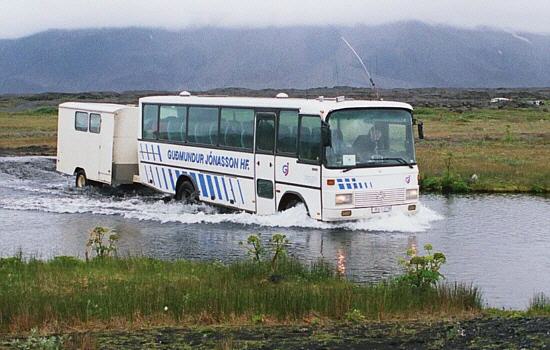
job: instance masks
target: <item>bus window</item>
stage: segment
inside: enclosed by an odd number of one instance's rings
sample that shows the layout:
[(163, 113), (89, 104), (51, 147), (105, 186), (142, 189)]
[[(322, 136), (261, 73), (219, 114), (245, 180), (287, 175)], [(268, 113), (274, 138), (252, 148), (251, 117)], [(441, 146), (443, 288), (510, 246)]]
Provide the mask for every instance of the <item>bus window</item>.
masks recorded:
[(156, 139), (158, 132), (158, 113), (159, 109), (158, 105), (147, 104), (143, 106), (143, 112), (142, 135), (142, 139)]
[(75, 114), (75, 129), (79, 131), (88, 131), (88, 113), (84, 112), (78, 112), (78, 110)]
[(180, 142), (185, 141), (187, 110), (185, 106), (163, 105), (160, 108), (159, 137), (159, 139)]
[(269, 180), (259, 179), (257, 181), (257, 194), (258, 196), (263, 198), (272, 199), (274, 198), (273, 187), (273, 182)]
[(274, 150), (275, 128), (275, 118), (273, 114), (269, 113), (264, 113), (257, 119), (256, 138), (256, 150), (257, 152), (273, 154)]
[(90, 114), (89, 127), (89, 131), (92, 133), (100, 133), (101, 125), (101, 116), (100, 114), (92, 113)]
[(216, 145), (218, 141), (218, 107), (190, 107), (188, 117), (188, 134), (190, 142), (211, 145)]
[(321, 123), (320, 117), (316, 116), (302, 116), (301, 119), (300, 135), (299, 150), (299, 159), (307, 161), (319, 162), (320, 158)]
[(253, 131), (254, 119), (254, 110), (250, 109), (236, 108), (222, 108), (221, 111), (220, 134), (220, 138), (219, 142), (220, 146), (239, 148), (250, 150), (252, 150)]
[(278, 135), (278, 139), (277, 148), (278, 153), (283, 153), (295, 155), (297, 152), (297, 145), (298, 123), (298, 112), (294, 111), (281, 111), (279, 115)]

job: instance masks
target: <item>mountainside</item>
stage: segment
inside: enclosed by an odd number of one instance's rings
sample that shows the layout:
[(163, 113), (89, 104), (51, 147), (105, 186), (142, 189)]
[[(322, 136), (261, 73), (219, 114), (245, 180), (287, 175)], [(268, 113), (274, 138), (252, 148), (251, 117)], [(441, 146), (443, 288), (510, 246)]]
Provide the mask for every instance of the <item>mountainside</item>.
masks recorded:
[(252, 88), (303, 88), (319, 86), (367, 86), (367, 81), (358, 63), (339, 37), (343, 35), (363, 58), (380, 87), (505, 87), (550, 86), (550, 36), (483, 29), (469, 30), (429, 25), (417, 22), (404, 22), (370, 27), (305, 27), (238, 29), (204, 28), (175, 31), (133, 28), (61, 31), (53, 30), (14, 40), (0, 40), (0, 93), (21, 93), (46, 91), (169, 90), (189, 89), (196, 90), (233, 86)]

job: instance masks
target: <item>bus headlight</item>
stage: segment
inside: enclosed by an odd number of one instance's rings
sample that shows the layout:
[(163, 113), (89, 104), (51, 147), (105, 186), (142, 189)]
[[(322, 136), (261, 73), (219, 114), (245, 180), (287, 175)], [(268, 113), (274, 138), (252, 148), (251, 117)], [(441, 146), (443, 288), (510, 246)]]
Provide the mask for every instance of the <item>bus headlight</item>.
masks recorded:
[(406, 200), (414, 200), (418, 199), (418, 189), (407, 189), (406, 192)]
[(336, 194), (335, 199), (335, 204), (337, 205), (352, 204), (353, 200), (353, 195), (350, 193), (346, 194)]

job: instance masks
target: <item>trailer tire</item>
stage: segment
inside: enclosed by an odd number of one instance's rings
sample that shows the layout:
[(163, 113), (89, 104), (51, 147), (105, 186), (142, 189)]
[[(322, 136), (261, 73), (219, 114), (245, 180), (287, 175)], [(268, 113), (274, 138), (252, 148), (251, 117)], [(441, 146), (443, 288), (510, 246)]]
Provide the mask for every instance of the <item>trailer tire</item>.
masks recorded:
[(197, 202), (197, 192), (194, 186), (191, 181), (187, 180), (183, 180), (179, 185), (176, 191), (175, 199), (179, 201), (183, 201), (185, 203), (193, 203)]
[(85, 172), (82, 170), (78, 170), (75, 175), (76, 175), (75, 180), (75, 186), (78, 188), (83, 188), (87, 186), (88, 185), (88, 181)]

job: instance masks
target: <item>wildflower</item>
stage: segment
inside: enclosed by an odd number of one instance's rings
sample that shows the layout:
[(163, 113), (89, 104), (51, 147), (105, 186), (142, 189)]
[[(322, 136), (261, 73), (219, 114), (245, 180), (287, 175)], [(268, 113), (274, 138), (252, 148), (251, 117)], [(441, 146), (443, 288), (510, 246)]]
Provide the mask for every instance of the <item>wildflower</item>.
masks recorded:
[(164, 306), (164, 310), (165, 312), (168, 311), (168, 306)]

